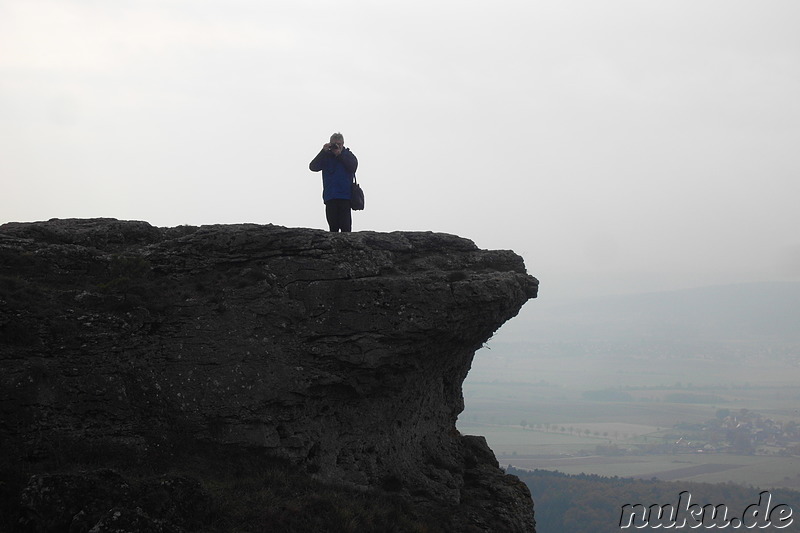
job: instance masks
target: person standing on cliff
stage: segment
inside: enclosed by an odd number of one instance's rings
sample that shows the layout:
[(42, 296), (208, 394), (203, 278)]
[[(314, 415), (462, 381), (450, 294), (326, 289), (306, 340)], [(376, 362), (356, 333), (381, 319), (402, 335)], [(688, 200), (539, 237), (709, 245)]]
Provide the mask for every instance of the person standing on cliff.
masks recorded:
[(333, 133), (330, 138), (330, 142), (324, 144), (321, 151), (314, 158), (309, 165), (310, 170), (315, 172), (322, 171), (323, 191), (323, 197), (328, 225), (331, 232), (350, 232), (352, 228), (352, 221), (350, 200), (351, 196), (351, 187), (358, 164), (357, 158), (348, 148), (344, 147), (344, 136), (340, 133)]

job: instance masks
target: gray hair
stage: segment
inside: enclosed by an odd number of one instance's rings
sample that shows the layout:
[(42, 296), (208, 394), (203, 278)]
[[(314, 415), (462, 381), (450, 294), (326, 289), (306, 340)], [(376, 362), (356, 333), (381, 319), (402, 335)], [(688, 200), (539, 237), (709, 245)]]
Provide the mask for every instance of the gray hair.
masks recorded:
[(330, 142), (340, 142), (344, 145), (344, 138), (342, 134), (338, 132), (334, 133), (330, 136)]

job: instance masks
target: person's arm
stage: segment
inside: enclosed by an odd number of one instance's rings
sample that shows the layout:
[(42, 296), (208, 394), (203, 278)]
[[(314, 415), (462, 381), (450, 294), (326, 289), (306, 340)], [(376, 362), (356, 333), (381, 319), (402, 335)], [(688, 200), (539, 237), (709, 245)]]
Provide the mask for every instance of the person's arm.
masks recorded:
[(358, 165), (358, 161), (355, 155), (347, 148), (342, 152), (338, 158), (349, 172), (353, 175), (355, 173)]
[(321, 150), (310, 163), (309, 166), (310, 170), (316, 172), (322, 170), (323, 166), (323, 161), (330, 153), (329, 149), (330, 143), (326, 143)]

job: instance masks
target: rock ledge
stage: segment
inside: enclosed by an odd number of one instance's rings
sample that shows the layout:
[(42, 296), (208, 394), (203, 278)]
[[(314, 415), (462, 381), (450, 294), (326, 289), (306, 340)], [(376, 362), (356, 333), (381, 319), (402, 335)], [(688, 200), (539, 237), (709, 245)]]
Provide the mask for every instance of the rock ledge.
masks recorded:
[(4, 452), (46, 457), (54, 442), (109, 443), (148, 453), (169, 449), (177, 440), (262, 450), (269, 456), (281, 457), (320, 480), (390, 492), (417, 504), (451, 509), (462, 523), (479, 531), (533, 531), (532, 502), (524, 484), (502, 472), (483, 438), (461, 436), (454, 426), (463, 406), (461, 387), (477, 349), (537, 291), (538, 281), (527, 274), (521, 258), (510, 251), (480, 251), (471, 241), (447, 234), (415, 232), (333, 234), (317, 230), (251, 225), (157, 228), (143, 222), (94, 219), (0, 225), (0, 438)]

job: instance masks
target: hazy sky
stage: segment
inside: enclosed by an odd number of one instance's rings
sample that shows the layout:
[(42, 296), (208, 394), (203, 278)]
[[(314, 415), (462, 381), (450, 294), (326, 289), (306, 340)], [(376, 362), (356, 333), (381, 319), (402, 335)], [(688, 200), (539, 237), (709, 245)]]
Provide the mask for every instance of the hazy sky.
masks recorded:
[(433, 230), (470, 237), (482, 248), (509, 248), (524, 256), (529, 271), (541, 280), (541, 298), (607, 291), (671, 288), (718, 282), (800, 279), (800, 3), (796, 0), (594, 0), (446, 1), (82, 0), (0, 0), (0, 222), (89, 216), (145, 220), (156, 226), (244, 222), (325, 228), (320, 178), (307, 165), (333, 131), (340, 131), (360, 162), (358, 177), (366, 192), (367, 210), (353, 214), (355, 230)]

